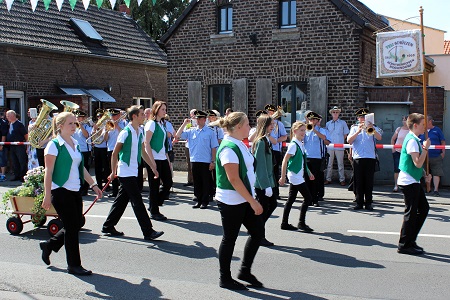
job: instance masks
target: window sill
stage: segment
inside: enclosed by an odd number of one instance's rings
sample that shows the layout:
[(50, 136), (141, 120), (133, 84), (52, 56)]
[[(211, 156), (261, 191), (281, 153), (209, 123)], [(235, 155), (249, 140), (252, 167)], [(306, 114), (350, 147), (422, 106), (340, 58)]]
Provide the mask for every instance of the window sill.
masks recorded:
[(212, 45), (231, 44), (236, 43), (236, 39), (234, 33), (232, 32), (230, 33), (214, 34), (210, 35), (210, 41)]
[(272, 39), (273, 41), (290, 40), (299, 40), (300, 38), (300, 29), (297, 27), (293, 28), (287, 28), (273, 29), (272, 32)]

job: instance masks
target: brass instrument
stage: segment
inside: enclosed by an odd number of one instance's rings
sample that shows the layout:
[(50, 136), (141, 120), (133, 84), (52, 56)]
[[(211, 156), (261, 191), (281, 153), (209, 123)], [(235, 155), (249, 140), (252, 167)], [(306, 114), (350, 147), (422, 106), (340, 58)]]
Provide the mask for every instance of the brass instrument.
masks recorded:
[(61, 100), (60, 102), (64, 107), (64, 112), (71, 112), (79, 108), (79, 105), (75, 103), (65, 100)]
[(366, 127), (366, 133), (369, 135), (374, 135), (375, 133), (375, 129), (372, 127)]
[(107, 126), (107, 122), (111, 121), (111, 114), (108, 110), (104, 110), (103, 114), (100, 119), (99, 118), (96, 124), (97, 128), (97, 130), (86, 140), (90, 140), (92, 144), (97, 144), (97, 145), (102, 143), (104, 139), (104, 130)]
[(313, 125), (310, 123), (309, 122), (306, 126), (306, 130), (307, 132), (311, 132), (313, 129)]
[(92, 120), (92, 117), (88, 117), (88, 118), (80, 122), (77, 122), (75, 123), (77, 128), (80, 128), (81, 125), (87, 124), (92, 127), (93, 127), (94, 124)]
[(50, 118), (49, 120), (49, 115), (51, 111), (59, 109), (55, 105), (45, 99), (41, 99), (42, 107), (32, 129), (29, 132), (28, 138), (31, 146), (35, 148), (41, 149), (42, 148), (39, 144), (39, 142), (47, 139), (52, 133), (52, 122)]
[(219, 126), (220, 122), (222, 118), (220, 117), (218, 118), (216, 118), (218, 119), (212, 122), (208, 123), (208, 126), (212, 127), (217, 126)]
[(109, 131), (114, 129), (116, 124), (122, 120), (124, 120), (127, 116), (127, 112), (123, 112), (118, 119), (114, 121), (112, 120), (108, 120), (106, 123), (106, 130), (108, 130)]
[(283, 116), (285, 116), (285, 113), (280, 105), (279, 107), (278, 105), (277, 110), (271, 117), (273, 117), (271, 118), (275, 120)]

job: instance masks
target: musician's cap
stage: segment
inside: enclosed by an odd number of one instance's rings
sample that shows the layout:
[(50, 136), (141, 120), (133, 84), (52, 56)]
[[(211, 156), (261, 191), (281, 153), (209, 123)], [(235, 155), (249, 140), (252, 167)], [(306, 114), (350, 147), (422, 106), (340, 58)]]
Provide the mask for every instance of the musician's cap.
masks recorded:
[(364, 116), (368, 114), (369, 114), (369, 109), (365, 108), (362, 108), (358, 109), (355, 113), (355, 114), (357, 117)]
[(203, 112), (204, 111), (197, 110), (195, 113), (195, 117), (196, 119), (201, 118), (206, 118), (208, 116), (207, 113)]
[(206, 112), (208, 116), (216, 117), (220, 117), (220, 113), (216, 110), (207, 110)]
[(86, 117), (87, 115), (86, 113), (78, 109), (77, 109), (72, 112), (76, 117)]
[(274, 105), (270, 104), (267, 104), (264, 108), (265, 111), (269, 111), (276, 112), (277, 110), (277, 109)]
[(256, 112), (256, 116), (257, 118), (262, 115), (268, 115), (268, 112), (264, 110), (260, 110)]
[(329, 112), (330, 114), (334, 112), (339, 112), (340, 114), (341, 110), (341, 109), (336, 106), (333, 107), (333, 108), (329, 110)]
[(112, 116), (119, 115), (121, 112), (121, 110), (119, 109), (113, 108), (109, 110)]
[(321, 117), (318, 113), (311, 111), (306, 115), (306, 118), (312, 120), (312, 119), (316, 119), (318, 120), (322, 119), (322, 115)]

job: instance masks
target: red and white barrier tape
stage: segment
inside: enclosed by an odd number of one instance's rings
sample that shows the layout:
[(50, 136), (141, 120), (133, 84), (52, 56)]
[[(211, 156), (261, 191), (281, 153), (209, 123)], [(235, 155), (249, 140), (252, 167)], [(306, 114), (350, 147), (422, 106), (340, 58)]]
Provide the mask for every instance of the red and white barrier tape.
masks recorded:
[(31, 143), (27, 142), (0, 142), (0, 145), (28, 145)]

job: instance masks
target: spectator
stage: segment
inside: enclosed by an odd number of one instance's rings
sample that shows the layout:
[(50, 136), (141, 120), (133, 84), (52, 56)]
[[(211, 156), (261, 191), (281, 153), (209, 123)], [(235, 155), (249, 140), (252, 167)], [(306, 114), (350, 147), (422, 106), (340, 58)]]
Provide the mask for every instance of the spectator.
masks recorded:
[[(404, 139), (409, 132), (410, 131), (406, 123), (408, 116), (403, 116), (402, 119), (402, 127), (398, 127), (395, 131), (391, 139), (391, 144), (394, 145), (398, 145), (402, 146)], [(396, 148), (398, 149), (393, 148), (392, 151), (393, 158), (394, 164), (394, 187), (393, 192), (398, 192), (398, 187), (397, 182), (400, 170), (399, 168), (399, 164), (401, 148)]]
[[(27, 163), (28, 161), (26, 151), (26, 145), (15, 145), (10, 147), (11, 157), (15, 174), (15, 175), (12, 181), (19, 181), (23, 182), (23, 178), (26, 174), (27, 170)], [(21, 121), (17, 120), (16, 111), (10, 110), (6, 112), (7, 119), (9, 122), (9, 129), (6, 140), (8, 142), (26, 142), (28, 138), (28, 134), (27, 130)]]
[[(0, 182), (6, 181), (6, 176), (7, 156), (7, 149), (4, 145), (0, 145)], [(5, 119), (5, 115), (3, 111), (1, 111), (0, 114), (0, 141), (5, 143), (8, 132), (9, 125), (7, 120)]]

